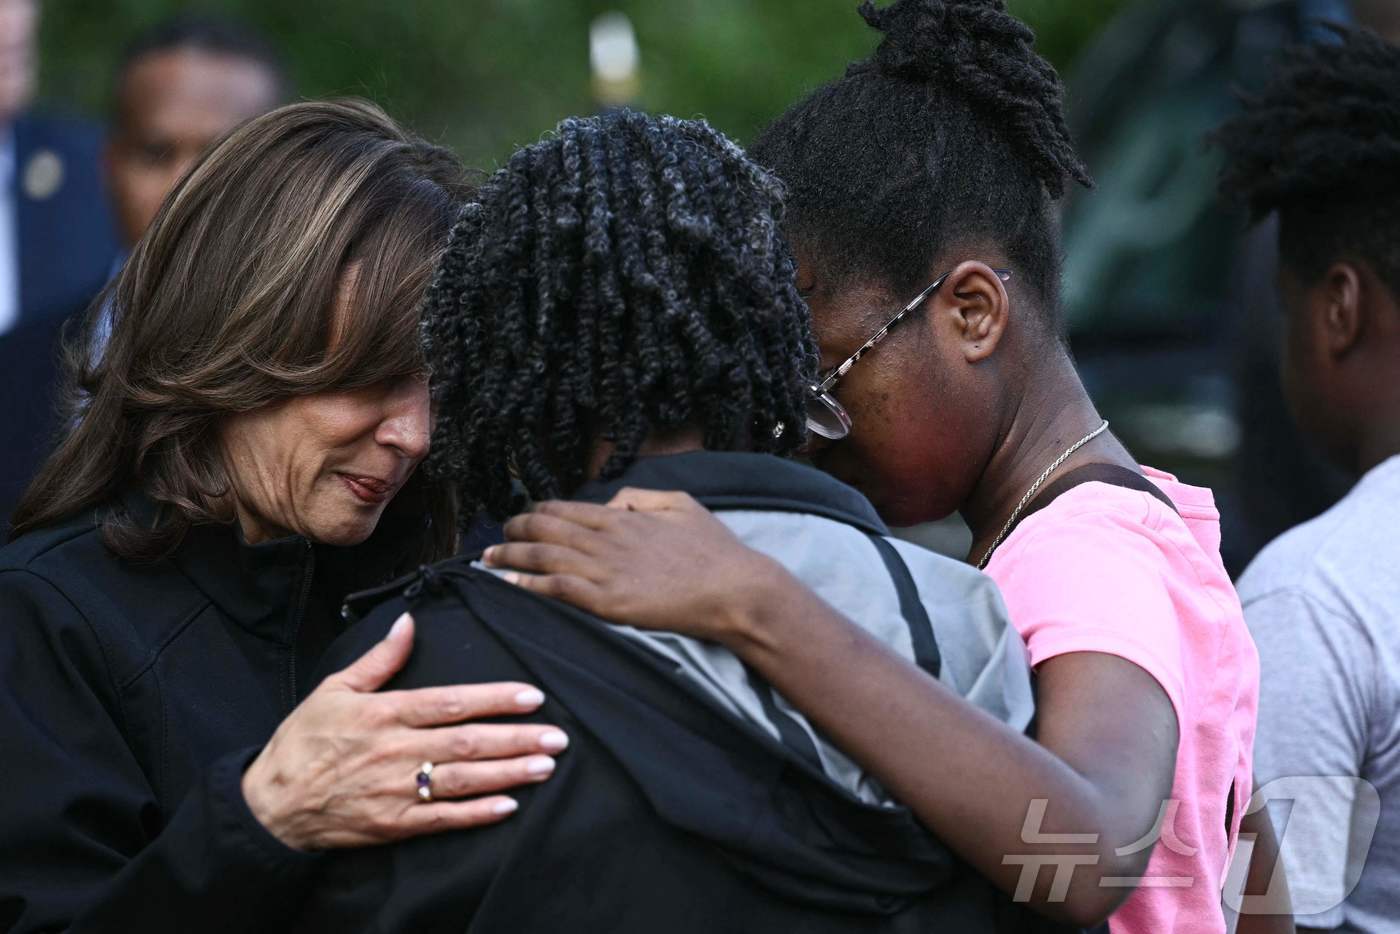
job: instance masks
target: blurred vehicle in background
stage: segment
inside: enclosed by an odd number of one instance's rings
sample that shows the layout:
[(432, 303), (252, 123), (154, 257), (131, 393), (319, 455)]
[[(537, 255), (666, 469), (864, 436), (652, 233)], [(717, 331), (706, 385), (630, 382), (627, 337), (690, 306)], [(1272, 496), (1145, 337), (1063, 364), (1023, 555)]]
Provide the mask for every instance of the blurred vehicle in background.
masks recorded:
[(1065, 215), (1065, 309), (1073, 350), (1088, 388), (1115, 431), (1143, 462), (1177, 474), (1185, 481), (1213, 488), (1221, 510), (1226, 564), (1235, 575), (1271, 537), (1325, 509), (1346, 490), (1346, 482), (1306, 449), (1287, 416), (1277, 381), (1276, 349), (1282, 321), (1275, 296), (1273, 236), (1246, 231), (1246, 219), (1215, 196), (1219, 159), (1203, 140), (1237, 106), (1236, 91), (1258, 87), (1278, 49), (1303, 39), (1326, 41), (1325, 21), (1348, 22), (1351, 12), (1341, 0), (1254, 2), (1219, 0), (1144, 1), (1122, 12), (1086, 51), (1068, 82), (1071, 128), (1099, 188), (1070, 202)]

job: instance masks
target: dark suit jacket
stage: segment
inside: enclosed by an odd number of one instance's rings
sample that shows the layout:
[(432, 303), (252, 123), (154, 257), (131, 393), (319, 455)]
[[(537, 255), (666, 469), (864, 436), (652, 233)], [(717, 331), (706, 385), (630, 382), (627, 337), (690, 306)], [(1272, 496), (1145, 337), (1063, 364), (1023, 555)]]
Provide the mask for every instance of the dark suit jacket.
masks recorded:
[(11, 517), (22, 495), (52, 446), (60, 423), (58, 410), (60, 377), (57, 363), (64, 316), (52, 315), (19, 323), (17, 327), (0, 337), (0, 448), (0, 545), (8, 540)]
[[(108, 279), (117, 261), (118, 246), (102, 174), (100, 158), (101, 132), (96, 126), (83, 122), (31, 114), (19, 118), (13, 125), (16, 156), (12, 195), (17, 215), (20, 317), (16, 327), (0, 337), (0, 543), (8, 537), (10, 515), (50, 446), (59, 422), (56, 411), (60, 378), (57, 349), (63, 320), (83, 312)], [(46, 185), (26, 185), (26, 176), (37, 159), (60, 166), (57, 174), (49, 170)]]
[[(21, 322), (51, 315), (66, 315), (85, 305), (108, 280), (119, 249), (103, 177), (100, 154), (101, 129), (89, 123), (29, 113), (13, 123), (16, 159), (13, 184), (18, 224)], [(62, 170), (57, 185), (27, 190), (24, 178), (35, 160), (56, 157)]]

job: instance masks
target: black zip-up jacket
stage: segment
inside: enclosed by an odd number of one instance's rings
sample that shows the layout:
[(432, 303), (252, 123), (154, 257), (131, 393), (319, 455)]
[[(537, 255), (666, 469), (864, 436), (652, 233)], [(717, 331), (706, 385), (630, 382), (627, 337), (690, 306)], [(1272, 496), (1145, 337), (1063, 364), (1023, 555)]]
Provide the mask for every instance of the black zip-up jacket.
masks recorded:
[[(194, 527), (173, 557), (145, 567), (120, 560), (103, 546), (93, 513), (29, 534), (0, 550), (0, 932), (259, 932), (272, 930), (292, 912), (319, 858), (285, 848), (253, 818), (241, 793), (242, 770), (311, 685), (312, 667), (330, 641), (339, 600), (320, 593), (325, 570), (343, 557), (297, 537), (247, 547), (230, 526)], [(133, 515), (149, 515), (150, 503), (127, 499)]]
[[(1010, 901), (945, 849), (903, 806), (865, 801), (832, 778), (786, 712), (773, 703), (746, 721), (678, 661), (596, 618), (513, 587), (459, 557), (377, 593), (351, 598), (351, 616), (390, 596), (330, 649), (324, 664), (336, 667), (371, 647), (405, 609), (415, 614), (417, 644), (407, 666), (390, 687), (409, 688), (468, 681), (521, 680), (540, 685), (549, 700), (527, 720), (560, 724), (573, 739), (547, 783), (515, 791), (521, 809), (498, 825), (329, 856), (305, 904), (297, 930), (308, 932), (612, 932), (837, 934), (841, 932), (1063, 932)], [(800, 566), (804, 553), (839, 575), (832, 553), (856, 562), (846, 581), (872, 607), (896, 605), (894, 629), (922, 627), (914, 646), (922, 665), (968, 689), (977, 671), (1016, 676), (993, 652), (954, 654), (958, 640), (918, 645), (940, 629), (922, 611), (910, 577), (865, 499), (823, 474), (769, 456), (701, 453), (642, 460), (616, 484), (587, 486), (579, 498), (604, 502), (619, 484), (689, 491), (711, 509), (744, 511), (745, 530), (756, 539), (801, 538), (785, 551)], [(968, 619), (960, 604), (981, 592), (956, 586), (979, 575), (949, 563), (945, 574), (917, 582), (950, 620)], [(758, 725), (766, 716), (788, 723), (770, 732)], [(762, 693), (769, 690), (750, 672), (748, 681)], [(404, 775), (406, 800), (413, 794), (412, 776)]]

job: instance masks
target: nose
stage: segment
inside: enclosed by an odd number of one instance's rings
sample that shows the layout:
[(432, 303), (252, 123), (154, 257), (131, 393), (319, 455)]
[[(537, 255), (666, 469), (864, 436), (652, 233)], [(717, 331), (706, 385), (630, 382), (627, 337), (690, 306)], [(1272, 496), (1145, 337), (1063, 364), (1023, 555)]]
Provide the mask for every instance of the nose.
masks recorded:
[(379, 425), (375, 435), (377, 443), (397, 449), (403, 457), (416, 462), (426, 456), (429, 448), (432, 425), (430, 397), (426, 380), (416, 378), (399, 381), (390, 391), (384, 416)]

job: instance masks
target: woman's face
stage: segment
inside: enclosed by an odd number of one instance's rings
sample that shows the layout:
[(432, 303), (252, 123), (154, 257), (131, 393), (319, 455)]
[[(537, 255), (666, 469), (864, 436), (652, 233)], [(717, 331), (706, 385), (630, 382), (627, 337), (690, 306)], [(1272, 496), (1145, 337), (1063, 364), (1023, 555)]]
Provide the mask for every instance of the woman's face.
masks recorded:
[[(839, 381), (833, 393), (853, 419), (849, 436), (833, 443), (814, 436), (808, 452), (814, 465), (860, 490), (890, 525), (907, 526), (944, 517), (959, 509), (977, 479), (976, 451), (986, 446), (984, 403), (969, 380), (955, 340), (935, 313), (935, 302), (929, 301), (864, 357)], [(822, 373), (838, 365), (882, 327), (912, 296), (895, 296), (872, 284), (853, 283), (835, 288), (822, 286), (819, 269), (799, 259), (798, 283), (808, 303), (821, 353)]]
[(399, 492), (428, 451), (431, 423), (427, 379), (408, 377), (353, 391), (330, 391), (293, 398), (230, 418), (224, 425), (222, 440), (239, 524), (249, 544), (294, 533), (317, 542), (341, 546), (360, 544), (372, 534), (388, 502)]

